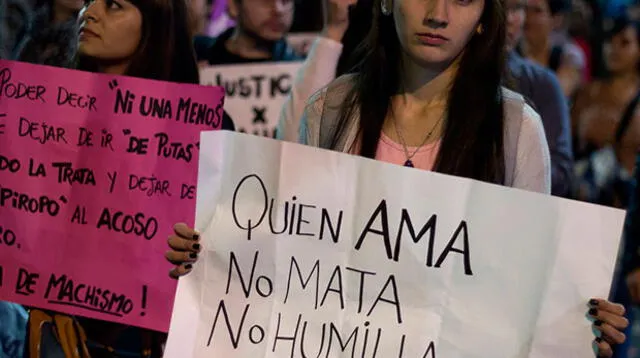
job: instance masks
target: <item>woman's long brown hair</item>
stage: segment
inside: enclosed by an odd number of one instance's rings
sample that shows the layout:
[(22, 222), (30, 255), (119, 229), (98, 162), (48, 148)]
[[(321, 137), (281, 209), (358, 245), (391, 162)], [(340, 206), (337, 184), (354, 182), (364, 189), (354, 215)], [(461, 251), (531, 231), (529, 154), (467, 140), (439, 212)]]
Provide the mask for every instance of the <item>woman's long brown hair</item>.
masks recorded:
[[(461, 55), (458, 70), (450, 90), (443, 136), (434, 171), (499, 184), (503, 184), (505, 176), (504, 147), (504, 112), (501, 86), (505, 69), (505, 15), (502, 0), (487, 0), (480, 21), (484, 29), (483, 33), (474, 35)], [(392, 96), (398, 93), (402, 87), (399, 73), (402, 52), (392, 16), (381, 15), (380, 0), (376, 0), (373, 7), (373, 25), (360, 50), (363, 56), (354, 76), (354, 86), (343, 101), (338, 129), (334, 135), (334, 145), (346, 129), (346, 124), (355, 111), (359, 111), (360, 156), (374, 158), (385, 119), (389, 109)]]

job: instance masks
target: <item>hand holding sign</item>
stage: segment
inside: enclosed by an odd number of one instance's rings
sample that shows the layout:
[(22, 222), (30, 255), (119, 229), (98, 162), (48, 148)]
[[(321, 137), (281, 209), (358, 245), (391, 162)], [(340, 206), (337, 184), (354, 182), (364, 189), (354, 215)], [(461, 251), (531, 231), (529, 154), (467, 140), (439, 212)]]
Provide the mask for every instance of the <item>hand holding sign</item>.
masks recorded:
[(589, 303), (591, 308), (588, 313), (591, 318), (594, 319), (594, 329), (601, 333), (601, 337), (596, 338), (595, 342), (598, 348), (599, 357), (612, 357), (612, 345), (623, 344), (626, 338), (621, 331), (628, 327), (629, 321), (624, 317), (625, 309), (623, 305), (611, 303), (605, 300), (593, 299)]
[(174, 225), (174, 235), (170, 236), (168, 242), (171, 249), (164, 254), (168, 261), (177, 266), (170, 271), (170, 276), (177, 279), (177, 278), (190, 272), (192, 268), (192, 264), (196, 262), (199, 253), (201, 249), (199, 241), (199, 234), (194, 230), (183, 223)]
[[(234, 133), (202, 133), (202, 153), (224, 153), (214, 158), (201, 157), (199, 182), (210, 184), (198, 189), (196, 226), (202, 234), (203, 257), (190, 275), (181, 280), (167, 350), (167, 355), (261, 357), (342, 356), (349, 352), (350, 356), (455, 357), (541, 357), (592, 356), (594, 328), (603, 332), (600, 355), (623, 338), (618, 331), (626, 325), (619, 307), (600, 299), (590, 317), (599, 324), (593, 327), (585, 317), (588, 294), (607, 294), (623, 217), (622, 212), (422, 171), (416, 171), (336, 153)], [(190, 233), (183, 233), (174, 248), (185, 250)], [(576, 244), (584, 246), (579, 261), (574, 256)], [(410, 192), (397, 189), (411, 186)]]
[(0, 146), (0, 299), (40, 308), (143, 327), (160, 331), (167, 330), (175, 284), (164, 272), (170, 268), (161, 256), (165, 249), (164, 233), (176, 220), (193, 221), (200, 130), (219, 128), (223, 117), (223, 90), (219, 88), (172, 84), (132, 78), (88, 73), (0, 60)]

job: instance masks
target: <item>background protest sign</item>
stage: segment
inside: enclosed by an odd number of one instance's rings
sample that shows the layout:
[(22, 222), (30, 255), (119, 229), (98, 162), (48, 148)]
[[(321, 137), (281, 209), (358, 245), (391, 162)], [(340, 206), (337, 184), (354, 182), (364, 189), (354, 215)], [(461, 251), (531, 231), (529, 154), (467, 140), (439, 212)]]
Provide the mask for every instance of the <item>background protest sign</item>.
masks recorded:
[(216, 66), (202, 69), (200, 73), (202, 85), (222, 86), (226, 91), (225, 103), (225, 109), (233, 120), (237, 131), (267, 137), (274, 137), (281, 111), (291, 87), (295, 76), (302, 63), (278, 63)]
[(170, 265), (165, 261), (166, 239), (176, 222), (192, 222), (195, 216), (195, 192), (200, 130), (220, 128), (224, 95), (221, 88), (172, 84), (162, 82), (73, 71), (0, 60), (0, 299), (42, 308), (167, 331), (176, 284), (168, 276)]
[(231, 133), (203, 133), (199, 171), (196, 228), (202, 232), (204, 250), (193, 272), (179, 282), (166, 357), (465, 357), (591, 357), (592, 330), (585, 316), (589, 297), (607, 297), (623, 219), (623, 212), (523, 191), (412, 169), (289, 143)]

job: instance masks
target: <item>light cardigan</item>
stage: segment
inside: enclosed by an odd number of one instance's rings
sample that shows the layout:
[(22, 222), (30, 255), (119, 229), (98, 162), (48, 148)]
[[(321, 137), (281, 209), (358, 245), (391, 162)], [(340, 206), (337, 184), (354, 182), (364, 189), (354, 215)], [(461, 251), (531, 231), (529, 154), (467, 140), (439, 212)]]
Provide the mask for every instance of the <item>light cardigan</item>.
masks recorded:
[[(338, 124), (340, 106), (352, 84), (352, 76), (343, 76), (331, 81), (334, 78), (336, 61), (331, 58), (340, 55), (341, 47), (331, 50), (330, 46), (336, 47), (336, 43), (326, 39), (318, 39), (314, 45), (296, 79), (289, 98), (282, 111), (278, 130), (278, 134), (281, 139), (294, 141), (316, 147), (348, 153), (356, 138), (358, 131), (358, 113), (354, 113), (347, 124), (347, 129), (338, 141), (337, 146), (332, 146), (333, 134)], [(551, 170), (549, 149), (540, 116), (528, 105), (520, 94), (503, 88), (503, 94), (505, 114), (505, 141), (504, 145), (505, 165), (505, 186), (547, 194), (551, 192)], [(330, 81), (327, 87), (316, 91)]]

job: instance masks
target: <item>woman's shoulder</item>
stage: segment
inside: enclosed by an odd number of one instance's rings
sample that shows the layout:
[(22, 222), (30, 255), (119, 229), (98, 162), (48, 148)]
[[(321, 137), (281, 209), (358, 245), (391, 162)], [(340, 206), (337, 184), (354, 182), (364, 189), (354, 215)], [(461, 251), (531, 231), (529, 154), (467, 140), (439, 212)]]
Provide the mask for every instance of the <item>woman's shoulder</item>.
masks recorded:
[(328, 139), (323, 137), (329, 133), (333, 133), (338, 126), (342, 105), (352, 88), (355, 82), (355, 75), (344, 75), (337, 78), (309, 98), (305, 110), (301, 123), (299, 141), (308, 145), (325, 147)]
[(524, 124), (524, 125), (529, 127), (534, 126), (542, 128), (542, 122), (540, 116), (528, 102), (522, 94), (503, 87), (502, 91), (505, 113), (505, 123), (507, 127), (515, 125), (519, 127)]
[(326, 86), (315, 93), (307, 100), (306, 113), (306, 122), (316, 122), (319, 126), (320, 121), (327, 122), (337, 121), (338, 114), (346, 97), (353, 87), (355, 80), (355, 75), (351, 74), (341, 76), (335, 79)]
[(347, 93), (352, 89), (355, 82), (355, 74), (347, 74), (338, 77), (332, 81), (326, 86), (315, 93), (307, 100), (307, 104), (312, 107), (320, 109), (326, 105), (341, 105)]
[(512, 152), (517, 151), (518, 144), (523, 140), (533, 140), (541, 144), (546, 141), (546, 137), (543, 124), (540, 116), (532, 106), (527, 101), (523, 95), (509, 89), (503, 88), (503, 93), (505, 120), (505, 141), (508, 150)]
[(550, 159), (547, 141), (540, 115), (530, 106), (522, 95), (508, 89), (503, 89), (503, 93), (505, 120), (505, 152), (507, 183), (510, 186), (533, 191), (547, 193), (550, 189)]

